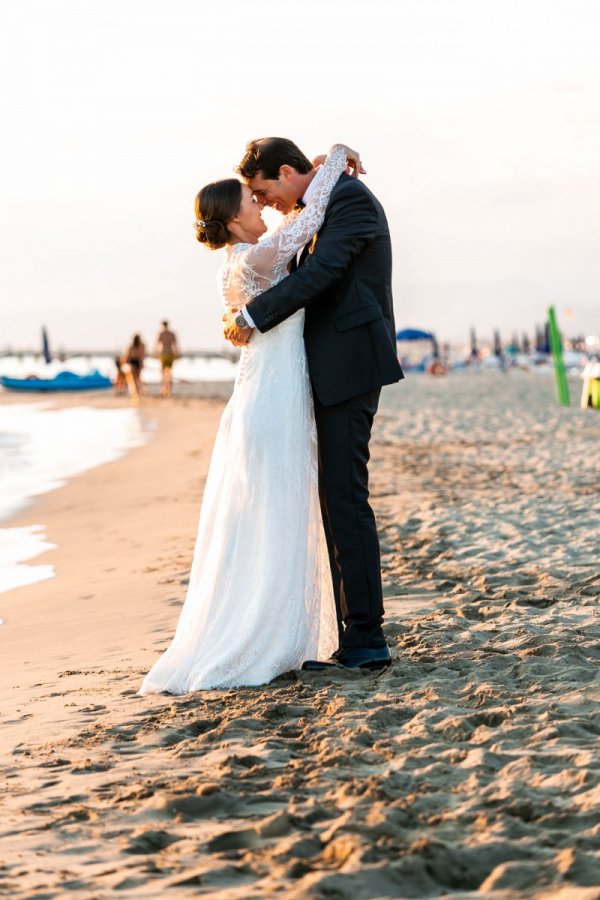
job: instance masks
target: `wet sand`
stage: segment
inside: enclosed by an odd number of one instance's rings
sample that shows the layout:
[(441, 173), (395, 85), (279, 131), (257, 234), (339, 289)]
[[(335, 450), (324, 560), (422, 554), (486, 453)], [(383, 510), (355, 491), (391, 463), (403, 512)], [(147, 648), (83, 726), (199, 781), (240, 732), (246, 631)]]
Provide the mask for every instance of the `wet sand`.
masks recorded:
[(417, 376), (385, 392), (373, 442), (372, 493), (381, 533), (388, 636), (395, 664), (383, 673), (287, 673), (266, 687), (174, 697), (136, 696), (142, 676), (170, 639), (185, 591), (203, 484), (223, 399), (144, 400), (140, 412), (158, 425), (152, 442), (40, 499), (13, 524), (43, 523), (56, 549), (37, 559), (57, 565), (57, 578), (0, 596), (0, 687), (3, 721), (0, 737), (7, 780), (2, 798), (0, 891), (12, 897), (180, 897), (259, 898), (528, 897), (586, 900), (600, 897), (600, 677), (598, 445), (600, 414), (555, 406), (551, 381), (531, 373), (512, 372), (433, 379)]

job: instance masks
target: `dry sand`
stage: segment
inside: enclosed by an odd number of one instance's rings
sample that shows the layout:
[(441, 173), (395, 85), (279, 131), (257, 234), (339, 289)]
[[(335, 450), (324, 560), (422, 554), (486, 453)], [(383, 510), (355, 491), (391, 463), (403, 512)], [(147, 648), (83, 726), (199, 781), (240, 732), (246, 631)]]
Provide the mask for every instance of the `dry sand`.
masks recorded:
[[(386, 392), (373, 443), (372, 493), (381, 528), (388, 636), (396, 661), (385, 673), (288, 673), (266, 687), (174, 697), (136, 696), (142, 676), (170, 638), (183, 599), (205, 474), (223, 400), (144, 400), (142, 415), (159, 423), (152, 442), (40, 499), (13, 524), (43, 523), (58, 548), (38, 560), (57, 565), (57, 578), (0, 596), (2, 740), (7, 779), (1, 805), (0, 892), (15, 898), (187, 897), (248, 898), (526, 897), (584, 900), (600, 897), (600, 686), (598, 443), (600, 414), (555, 407), (550, 382), (529, 373), (432, 378), (416, 377)], [(112, 404), (113, 399), (95, 397), (85, 403)]]

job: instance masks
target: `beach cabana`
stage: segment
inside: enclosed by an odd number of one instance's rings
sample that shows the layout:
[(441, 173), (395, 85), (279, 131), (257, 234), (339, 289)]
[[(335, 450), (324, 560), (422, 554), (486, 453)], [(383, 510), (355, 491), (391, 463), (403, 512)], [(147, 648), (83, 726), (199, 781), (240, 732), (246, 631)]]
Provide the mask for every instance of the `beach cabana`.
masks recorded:
[(410, 328), (406, 328), (397, 332), (396, 339), (398, 342), (403, 341), (412, 341), (425, 340), (434, 341), (435, 339), (433, 333), (422, 330)]
[(427, 357), (433, 358), (435, 360), (439, 358), (439, 349), (435, 335), (431, 332), (420, 329), (410, 328), (406, 328), (398, 331), (396, 335), (396, 341), (401, 344), (407, 342), (419, 349), (418, 346), (420, 342), (428, 342), (431, 346), (430, 353), (423, 353), (421, 359), (415, 364), (411, 358), (413, 354), (401, 354), (401, 362), (405, 367), (425, 371), (428, 362)]

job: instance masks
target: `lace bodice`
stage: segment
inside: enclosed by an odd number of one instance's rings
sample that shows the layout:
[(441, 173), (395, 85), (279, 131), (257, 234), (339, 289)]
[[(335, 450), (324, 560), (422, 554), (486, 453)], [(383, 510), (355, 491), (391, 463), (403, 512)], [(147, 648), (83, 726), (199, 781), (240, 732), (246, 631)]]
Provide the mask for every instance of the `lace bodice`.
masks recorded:
[(256, 296), (278, 283), (287, 273), (287, 266), (293, 258), (318, 231), (322, 226), (331, 191), (346, 167), (346, 149), (337, 144), (329, 154), (318, 175), (314, 190), (305, 208), (299, 212), (295, 211), (287, 215), (274, 233), (254, 244), (238, 243), (228, 248), (226, 263), (219, 273), (219, 288), (221, 297), (227, 309), (239, 309)]

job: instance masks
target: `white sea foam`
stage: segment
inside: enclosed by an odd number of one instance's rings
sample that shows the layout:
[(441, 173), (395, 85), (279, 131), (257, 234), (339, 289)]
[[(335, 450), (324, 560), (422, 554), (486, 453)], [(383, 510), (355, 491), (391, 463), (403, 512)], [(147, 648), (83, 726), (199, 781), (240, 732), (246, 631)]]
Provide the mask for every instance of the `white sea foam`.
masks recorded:
[(35, 525), (24, 528), (8, 528), (0, 529), (0, 591), (2, 592), (50, 578), (54, 575), (54, 567), (50, 565), (38, 565), (32, 566), (23, 564), (28, 560), (48, 550), (55, 549), (56, 545), (46, 541), (43, 526)]
[[(71, 477), (122, 456), (128, 449), (144, 442), (147, 434), (135, 409), (100, 410), (83, 407), (55, 410), (50, 403), (0, 405), (0, 520), (5, 520), (24, 507), (30, 499), (61, 486)], [(0, 529), (0, 592), (53, 575), (52, 566), (27, 566), (23, 563), (53, 546), (45, 542), (42, 525), (18, 529)]]

